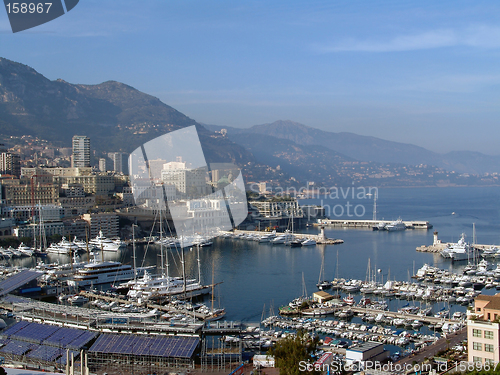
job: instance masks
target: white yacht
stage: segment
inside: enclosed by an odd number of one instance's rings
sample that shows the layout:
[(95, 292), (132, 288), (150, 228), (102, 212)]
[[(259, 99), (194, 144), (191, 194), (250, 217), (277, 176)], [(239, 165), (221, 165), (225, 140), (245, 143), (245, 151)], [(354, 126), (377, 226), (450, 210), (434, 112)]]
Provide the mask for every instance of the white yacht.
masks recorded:
[(77, 237), (76, 236), (73, 240), (73, 243), (79, 247), (80, 249), (85, 250), (86, 250), (87, 246), (87, 243), (85, 241), (77, 239)]
[(74, 243), (69, 241), (64, 237), (62, 237), (62, 239), (58, 244), (52, 243), (46, 250), (47, 253), (59, 254), (63, 254), (67, 255), (78, 252), (81, 249)]
[(102, 231), (99, 231), (99, 235), (95, 238), (89, 241), (89, 244), (105, 251), (117, 251), (121, 248), (125, 246), (125, 243), (119, 240), (114, 239), (116, 240), (106, 238), (103, 234)]
[(122, 263), (113, 261), (106, 261), (104, 262), (95, 262), (89, 263), (78, 269), (73, 278), (67, 281), (68, 285), (73, 287), (86, 286), (109, 283), (131, 280), (135, 276), (131, 265), (123, 265)]
[(273, 244), (287, 244), (295, 240), (295, 236), (289, 232), (285, 232), (284, 234), (277, 235), (276, 237), (270, 240), (270, 243)]
[(399, 218), (399, 219), (390, 223), (385, 226), (385, 230), (390, 231), (401, 231), (406, 229), (406, 226), (403, 221)]
[(302, 242), (302, 246), (312, 246), (316, 245), (316, 241), (313, 239), (306, 239), (306, 240)]
[[(145, 272), (144, 276), (136, 281), (130, 281), (126, 283), (130, 288), (127, 294), (130, 298), (136, 299), (140, 298), (145, 299), (163, 298), (183, 295), (184, 291), (184, 283), (182, 277), (171, 277), (165, 276), (157, 277), (153, 277), (147, 272)], [(190, 298), (210, 293), (211, 286), (202, 285), (195, 279), (186, 279), (185, 288), (186, 296)]]
[(23, 243), (21, 243), (17, 249), (20, 253), (26, 256), (32, 256), (33, 254), (33, 250), (32, 248), (28, 246)]
[(473, 258), (473, 253), (472, 249), (469, 244), (466, 243), (465, 239), (465, 235), (466, 234), (462, 233), (460, 240), (456, 243), (451, 244), (446, 248), (439, 253), (445, 258), (450, 259), (453, 261), (467, 260), (468, 259)]

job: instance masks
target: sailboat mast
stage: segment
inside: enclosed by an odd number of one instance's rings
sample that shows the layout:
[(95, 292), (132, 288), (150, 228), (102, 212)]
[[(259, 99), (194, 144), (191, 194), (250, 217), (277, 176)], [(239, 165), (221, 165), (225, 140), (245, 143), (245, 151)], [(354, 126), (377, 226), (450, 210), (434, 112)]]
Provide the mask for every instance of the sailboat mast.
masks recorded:
[(370, 277), (370, 267), (371, 267), (370, 263), (370, 259), (369, 257), (368, 262), (367, 269), (365, 277), (365, 283), (371, 282)]
[(473, 245), (477, 244), (476, 243), (476, 236), (475, 223), (473, 223), (473, 240), (472, 238), (473, 242)]
[(212, 264), (212, 289), (211, 304), (211, 308), (212, 314), (214, 311), (214, 271), (215, 261), (213, 261)]
[(160, 204), (160, 223), (159, 221), (160, 227), (160, 247), (161, 263), (161, 267), (162, 277), (166, 276), (165, 275), (164, 260), (163, 240), (162, 221), (162, 209)]
[(307, 291), (305, 282), (304, 273), (305, 272), (302, 272), (302, 276), (303, 292), (303, 297), (306, 298), (307, 298)]
[(197, 246), (197, 255), (198, 271), (198, 279), (201, 286), (201, 270), (200, 253), (199, 246)]
[(339, 266), (338, 251), (337, 249), (336, 262), (336, 279), (338, 279), (339, 275)]
[(186, 297), (186, 279), (185, 266), (184, 251), (183, 242), (181, 239), (181, 258), (182, 272), (183, 284), (183, 288), (184, 300)]
[(132, 228), (133, 246), (133, 257), (134, 275), (134, 280), (135, 282), (137, 278), (136, 259), (136, 251), (135, 232), (135, 224), (132, 224)]

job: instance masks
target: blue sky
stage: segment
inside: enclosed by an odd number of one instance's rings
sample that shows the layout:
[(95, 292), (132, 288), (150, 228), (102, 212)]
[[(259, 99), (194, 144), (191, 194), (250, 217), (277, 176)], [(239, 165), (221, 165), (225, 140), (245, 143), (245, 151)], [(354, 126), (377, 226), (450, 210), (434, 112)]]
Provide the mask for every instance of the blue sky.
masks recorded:
[(242, 127), (288, 119), (321, 129), (337, 132), (345, 131), (419, 145), (435, 151), (469, 150), (498, 155), (500, 107), (500, 1), (334, 1), (282, 1), (112, 0), (80, 0), (78, 6), (64, 16), (34, 29), (12, 34), (5, 11), (0, 10), (0, 56), (29, 65), (50, 79), (62, 78), (71, 83), (94, 84), (109, 80), (121, 81), (154, 96), (200, 122), (229, 126)]

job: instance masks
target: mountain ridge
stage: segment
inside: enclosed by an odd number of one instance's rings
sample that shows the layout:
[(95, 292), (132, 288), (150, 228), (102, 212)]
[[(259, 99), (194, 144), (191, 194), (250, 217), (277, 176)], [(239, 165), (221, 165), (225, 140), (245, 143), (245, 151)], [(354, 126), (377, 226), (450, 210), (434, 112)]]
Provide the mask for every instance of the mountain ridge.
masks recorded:
[[(289, 121), (284, 121), (257, 126), (250, 130), (230, 128), (228, 135), (213, 131), (224, 127), (204, 126), (156, 98), (122, 82), (108, 81), (94, 85), (72, 84), (60, 79), (51, 81), (29, 66), (0, 58), (0, 129), (3, 139), (7, 140), (9, 135), (14, 136), (30, 135), (48, 141), (53, 145), (70, 145), (72, 136), (76, 134), (89, 136), (97, 157), (105, 152), (123, 151), (128, 153), (148, 141), (166, 133), (189, 126), (196, 126), (207, 163), (232, 162), (241, 167), (248, 182), (268, 181), (273, 186), (303, 186), (309, 182), (332, 186), (359, 184), (385, 186), (435, 186), (471, 184), (498, 184), (498, 176), (486, 179), (475, 177), (468, 178), (431, 166), (408, 166), (396, 158), (387, 163), (361, 160), (360, 154), (346, 148), (349, 142), (361, 144), (361, 149), (371, 151), (400, 153), (411, 146), (349, 133), (330, 133)], [(469, 168), (470, 161), (465, 157), (461, 162), (464, 168)], [(475, 158), (488, 159), (481, 155), (474, 154)], [(450, 159), (457, 158), (461, 155), (450, 155)]]
[(293, 141), (298, 144), (311, 146), (318, 145), (328, 148), (353, 159), (381, 163), (396, 163), (412, 165), (433, 165), (451, 171), (462, 173), (480, 174), (500, 172), (500, 156), (493, 156), (471, 151), (456, 151), (440, 154), (412, 144), (390, 141), (371, 136), (360, 135), (348, 132), (331, 132), (318, 129), (290, 120), (278, 120), (272, 123), (257, 125), (247, 128), (238, 128), (213, 125), (203, 125), (214, 131), (218, 131), (222, 128), (227, 128), (229, 137), (235, 134), (247, 134), (251, 133), (272, 136)]
[(92, 148), (101, 151), (120, 151), (129, 152), (147, 141), (171, 131), (192, 125), (196, 126), (208, 162), (233, 162), (243, 165), (253, 160), (253, 156), (240, 146), (223, 137), (212, 137), (213, 133), (203, 127), (195, 121), (152, 96), (123, 83), (112, 81), (108, 81), (94, 85), (72, 84), (60, 79), (51, 81), (27, 65), (0, 57), (0, 128), (3, 134), (19, 136), (27, 134), (54, 142), (59, 145), (70, 144), (72, 136), (83, 132), (91, 138)]

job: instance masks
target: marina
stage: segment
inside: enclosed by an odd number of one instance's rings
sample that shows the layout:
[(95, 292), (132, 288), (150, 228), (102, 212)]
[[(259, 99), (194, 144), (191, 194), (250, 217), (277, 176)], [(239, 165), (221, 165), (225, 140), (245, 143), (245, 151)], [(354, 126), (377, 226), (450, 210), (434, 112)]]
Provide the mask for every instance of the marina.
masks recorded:
[[(372, 231), (370, 227), (354, 228), (325, 226), (324, 230), (317, 226), (302, 228), (296, 238), (313, 240), (317, 244), (293, 249), (285, 244), (292, 233), (274, 233), (266, 231), (233, 231), (212, 239), (212, 246), (190, 246), (181, 251), (177, 248), (150, 243), (136, 244), (134, 257), (130, 247), (117, 251), (103, 251), (104, 261), (112, 261), (131, 266), (136, 258), (140, 268), (154, 267), (150, 274), (162, 275), (166, 271), (160, 266), (169, 264), (169, 276), (183, 278), (181, 254), (184, 254), (185, 278), (199, 280), (203, 286), (217, 284), (217, 291), (203, 301), (207, 305), (215, 298), (225, 310), (224, 320), (214, 322), (204, 313), (191, 309), (199, 303), (193, 299), (167, 304), (109, 294), (107, 284), (95, 285), (93, 289), (79, 292), (83, 306), (32, 301), (18, 296), (3, 306), (24, 320), (102, 331), (114, 334), (127, 332), (135, 335), (174, 334), (198, 337), (208, 345), (213, 335), (223, 347), (201, 347), (205, 364), (220, 363), (220, 349), (234, 360), (245, 350), (256, 351), (270, 347), (278, 339), (305, 327), (310, 334), (317, 335), (328, 350), (336, 351), (358, 342), (375, 341), (387, 344), (390, 351), (409, 354), (463, 328), (466, 309), (476, 295), (495, 293), (500, 286), (495, 257), (487, 258), (488, 262), (454, 263), (437, 253), (414, 252), (418, 244), (433, 242), (433, 233), (428, 231)], [(470, 232), (471, 220), (466, 217), (444, 215), (430, 218), (448, 242), (457, 243), (456, 233)], [(318, 272), (322, 281), (331, 280), (320, 289), (333, 297), (319, 305), (312, 304), (296, 315), (277, 315), (274, 306), (286, 306), (299, 296), (310, 302), (318, 291)], [(483, 241), (494, 243), (494, 227), (485, 231), (484, 223), (475, 219), (478, 233)], [(71, 258), (63, 254), (49, 254), (45, 263), (58, 263), (62, 271)], [(36, 267), (36, 257), (10, 258), (9, 263), (32, 268)], [(321, 243), (322, 236), (328, 239), (342, 239), (343, 244)], [(273, 244), (271, 240), (284, 237), (284, 242)], [(429, 203), (429, 211), (435, 203)]]
[[(316, 226), (330, 226), (335, 227), (358, 228), (376, 228), (377, 231), (379, 227), (384, 228), (394, 223), (394, 221), (380, 220), (368, 220), (336, 219), (321, 219), (319, 223), (313, 224)], [(402, 221), (402, 224), (404, 224), (405, 229), (420, 229), (427, 230), (433, 228), (433, 225), (426, 221)]]
[[(252, 240), (256, 241), (260, 243), (264, 242), (268, 242), (276, 244), (280, 244), (285, 243), (285, 238), (282, 243), (280, 242), (273, 241), (274, 238), (281, 236), (285, 233), (274, 233), (266, 231), (256, 231), (234, 230), (234, 232), (224, 234), (232, 238), (240, 238)], [(341, 239), (327, 238), (323, 230), (318, 234), (290, 233), (287, 234), (290, 236), (290, 242), (294, 239), (298, 239), (303, 242), (307, 240), (313, 240), (314, 244), (325, 245), (335, 245), (342, 244), (344, 241)]]

